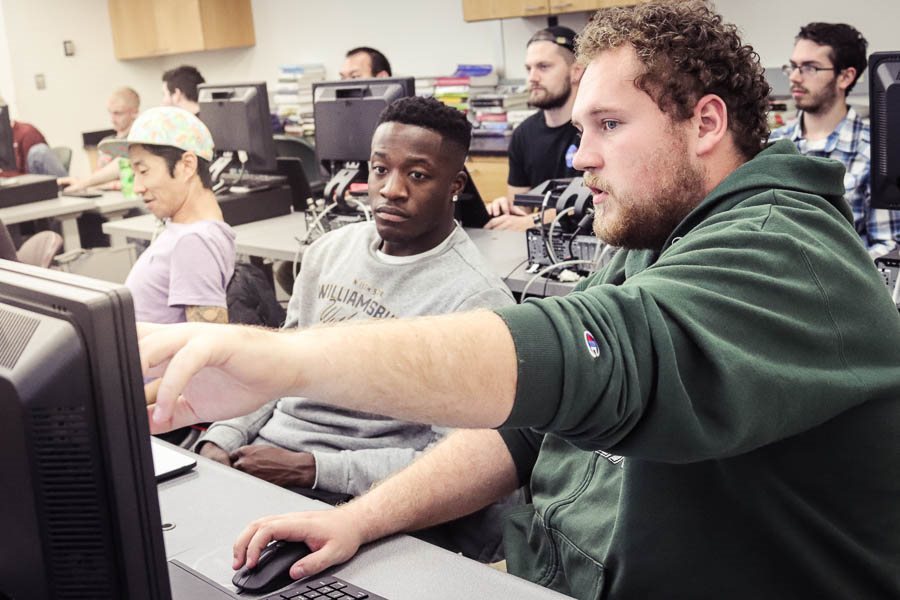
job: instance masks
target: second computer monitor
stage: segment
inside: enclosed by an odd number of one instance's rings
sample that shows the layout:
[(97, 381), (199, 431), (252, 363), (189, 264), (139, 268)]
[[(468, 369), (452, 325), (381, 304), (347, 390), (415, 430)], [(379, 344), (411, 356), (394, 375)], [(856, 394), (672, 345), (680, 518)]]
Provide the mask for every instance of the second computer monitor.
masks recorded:
[(873, 208), (900, 210), (900, 52), (874, 52), (869, 58), (869, 78), (871, 133), (871, 204)]
[(247, 171), (261, 173), (273, 173), (277, 171), (276, 154), (266, 84), (262, 82), (223, 85), (205, 84), (198, 86), (199, 117), (207, 125), (213, 138), (216, 153), (231, 152), (245, 151), (248, 155)]
[(0, 171), (16, 171), (17, 167), (14, 146), (13, 134), (9, 112), (9, 107), (0, 103)]
[(381, 112), (396, 99), (415, 95), (415, 80), (411, 78), (389, 78), (361, 79), (314, 83), (313, 90), (316, 153), (320, 161), (333, 171), (334, 163), (364, 162), (369, 160), (371, 141)]

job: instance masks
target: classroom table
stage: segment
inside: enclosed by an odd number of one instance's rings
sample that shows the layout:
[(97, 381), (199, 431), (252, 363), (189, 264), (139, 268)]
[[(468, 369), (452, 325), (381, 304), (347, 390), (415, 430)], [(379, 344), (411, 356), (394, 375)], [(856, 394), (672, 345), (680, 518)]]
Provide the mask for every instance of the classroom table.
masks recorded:
[[(296, 511), (329, 509), (329, 506), (266, 482), (198, 455), (191, 455), (199, 462), (195, 470), (159, 484), (158, 489), (167, 558), (177, 560), (227, 589), (233, 590), (231, 564), (233, 543), (240, 531), (251, 521), (262, 516)], [(420, 599), (447, 600), (465, 598), (515, 598), (521, 600), (560, 600), (568, 597), (406, 535), (398, 535), (366, 546), (350, 561), (327, 572), (390, 600)], [(184, 453), (188, 452), (154, 438), (153, 442)], [(259, 598), (250, 593), (240, 598)]]

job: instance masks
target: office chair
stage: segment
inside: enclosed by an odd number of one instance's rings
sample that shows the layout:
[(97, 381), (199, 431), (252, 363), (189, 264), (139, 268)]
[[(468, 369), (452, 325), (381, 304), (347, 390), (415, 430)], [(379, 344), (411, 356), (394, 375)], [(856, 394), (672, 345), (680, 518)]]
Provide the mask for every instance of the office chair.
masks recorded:
[(63, 237), (54, 231), (46, 230), (37, 233), (28, 238), (17, 251), (17, 257), (20, 262), (40, 267), (47, 268), (51, 266), (53, 259), (63, 246)]
[(71, 148), (62, 146), (51, 147), (51, 151), (55, 154), (66, 171), (68, 173), (70, 169), (70, 165), (72, 157), (72, 152)]
[(322, 173), (319, 168), (314, 148), (311, 143), (299, 137), (277, 134), (274, 137), (277, 157), (287, 157), (300, 158), (306, 176), (315, 197), (321, 195), (325, 184)]

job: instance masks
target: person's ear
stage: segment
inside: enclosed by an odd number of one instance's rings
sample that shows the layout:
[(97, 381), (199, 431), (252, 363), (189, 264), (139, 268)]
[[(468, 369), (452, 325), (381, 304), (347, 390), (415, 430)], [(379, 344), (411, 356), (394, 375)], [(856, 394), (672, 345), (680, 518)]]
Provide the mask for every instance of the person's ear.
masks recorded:
[(856, 78), (857, 72), (855, 67), (847, 67), (838, 74), (836, 79), (839, 89), (846, 91), (849, 86), (853, 83)]
[(179, 175), (179, 179), (183, 182), (188, 182), (198, 171), (198, 160), (196, 155), (192, 152), (184, 152), (179, 162), (181, 166), (181, 174), (176, 169), (176, 175)]
[(579, 83), (584, 73), (585, 67), (577, 62), (571, 66), (570, 71), (570, 81), (573, 86)]
[(450, 193), (451, 191), (451, 197), (457, 196), (462, 193), (468, 180), (468, 174), (463, 170), (459, 170), (455, 175), (451, 184)]
[(707, 154), (716, 148), (722, 141), (728, 133), (728, 112), (726, 104), (722, 98), (714, 94), (708, 94), (699, 99), (695, 107), (693, 119), (696, 136), (696, 155), (701, 156)]

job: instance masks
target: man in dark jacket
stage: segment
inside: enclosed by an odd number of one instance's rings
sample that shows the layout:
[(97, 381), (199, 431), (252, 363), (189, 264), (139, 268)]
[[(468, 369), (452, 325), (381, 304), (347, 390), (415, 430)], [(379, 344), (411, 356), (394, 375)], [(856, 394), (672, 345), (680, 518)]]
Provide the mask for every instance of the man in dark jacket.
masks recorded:
[[(238, 537), (234, 563), (255, 565), (261, 549), (272, 539), (305, 540), (314, 551), (291, 568), (295, 578), (349, 559), (360, 544), (471, 512), (522, 482), (530, 486), (534, 503), (510, 514), (505, 539), (509, 571), (578, 598), (883, 598), (900, 596), (900, 497), (898, 429), (900, 418), (900, 316), (851, 224), (838, 162), (801, 156), (787, 140), (764, 148), (767, 87), (756, 54), (705, 3), (665, 1), (600, 11), (578, 39), (578, 59), (587, 66), (572, 115), (583, 136), (575, 162), (594, 194), (596, 234), (626, 249), (574, 293), (489, 312), (367, 326), (317, 329), (290, 336), (214, 326), (143, 329), (142, 355), (150, 373), (165, 372), (157, 405), (149, 409), (154, 429), (179, 426), (198, 414), (221, 413), (224, 399), (249, 409), (280, 393), (315, 391), (330, 403), (445, 425), (496, 428), (460, 432), (356, 502), (325, 513), (283, 515), (257, 520)], [(363, 367), (335, 357), (349, 340), (367, 360)], [(264, 353), (273, 360), (260, 372), (244, 359)], [(392, 393), (371, 403), (372, 387)]]

